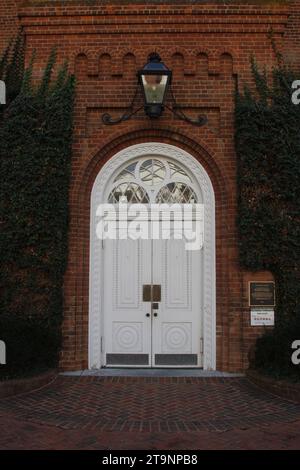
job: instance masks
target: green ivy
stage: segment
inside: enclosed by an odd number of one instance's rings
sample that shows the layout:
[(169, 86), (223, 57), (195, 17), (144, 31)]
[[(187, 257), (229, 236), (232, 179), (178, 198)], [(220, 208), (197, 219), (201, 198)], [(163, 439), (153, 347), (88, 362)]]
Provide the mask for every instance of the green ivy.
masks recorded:
[(269, 270), (274, 274), (276, 285), (276, 294), (277, 304), (275, 312), (276, 318), (274, 329), (259, 338), (256, 344), (255, 360), (253, 366), (277, 376), (288, 376), (300, 379), (300, 366), (296, 366), (291, 363), (291, 344), (296, 339), (300, 339), (300, 269), (300, 107), (292, 103), (292, 81), (298, 78), (287, 66), (279, 64), (273, 71), (272, 83), (269, 84), (265, 73), (259, 70), (254, 60), (252, 60), (252, 70), (255, 86), (253, 93), (246, 87), (242, 93), (236, 93), (235, 119), (235, 143), (238, 162), (238, 217), (240, 260), (242, 267), (251, 270)]
[[(63, 277), (66, 269), (68, 248), (67, 244), (69, 211), (68, 200), (71, 166), (72, 127), (73, 123), (74, 77), (68, 74), (67, 63), (59, 69), (56, 78), (52, 78), (56, 62), (56, 55), (54, 50), (50, 57), (40, 84), (32, 83), (31, 77), (34, 58), (22, 77), (17, 95), (15, 84), (11, 88), (15, 93), (4, 111), (0, 125), (0, 257), (1, 261), (0, 284), (0, 339), (6, 341), (7, 353), (7, 366), (0, 366), (0, 375), (5, 376), (30, 374), (34, 371), (56, 366), (59, 354), (63, 305)], [(7, 77), (12, 76), (8, 72), (12, 66), (11, 62), (5, 68)], [(10, 57), (5, 51), (4, 57)]]

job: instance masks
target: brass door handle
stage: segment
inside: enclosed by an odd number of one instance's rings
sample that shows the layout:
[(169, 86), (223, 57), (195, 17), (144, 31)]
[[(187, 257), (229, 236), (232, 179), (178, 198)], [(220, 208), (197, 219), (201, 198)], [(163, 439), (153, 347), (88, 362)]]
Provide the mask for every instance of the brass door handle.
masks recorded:
[(156, 285), (156, 284), (152, 286), (152, 301), (155, 302), (161, 302), (161, 285)]
[(158, 285), (144, 284), (142, 288), (142, 292), (143, 302), (160, 302), (161, 300), (161, 285)]
[(143, 302), (151, 302), (152, 296), (152, 285), (150, 284), (146, 284), (144, 285), (143, 286)]

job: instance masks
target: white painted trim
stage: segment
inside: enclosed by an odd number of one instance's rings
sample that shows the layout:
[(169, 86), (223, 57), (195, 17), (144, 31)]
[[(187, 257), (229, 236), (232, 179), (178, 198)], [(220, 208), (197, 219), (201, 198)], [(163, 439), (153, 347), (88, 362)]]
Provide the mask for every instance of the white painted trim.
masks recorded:
[(117, 169), (135, 158), (153, 155), (175, 160), (192, 172), (198, 183), (201, 190), (204, 207), (204, 245), (203, 249), (204, 269), (204, 287), (203, 338), (204, 344), (203, 369), (208, 370), (216, 370), (216, 286), (215, 263), (215, 198), (212, 183), (205, 169), (194, 157), (185, 151), (175, 146), (162, 143), (150, 142), (131, 146), (117, 153), (105, 164), (95, 179), (91, 195), (90, 254), (89, 311), (89, 369), (99, 369), (102, 365), (100, 346), (100, 341), (103, 323), (102, 318), (102, 292), (103, 280), (102, 243), (96, 236), (96, 209), (100, 203), (106, 202), (104, 198), (107, 191), (107, 186), (110, 182)]

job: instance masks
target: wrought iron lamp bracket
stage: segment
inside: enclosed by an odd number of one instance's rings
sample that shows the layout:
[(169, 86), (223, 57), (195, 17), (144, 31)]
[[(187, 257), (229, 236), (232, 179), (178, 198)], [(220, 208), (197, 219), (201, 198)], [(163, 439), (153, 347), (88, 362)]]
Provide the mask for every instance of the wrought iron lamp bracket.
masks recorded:
[[(186, 115), (182, 109), (182, 106), (178, 105), (172, 90), (170, 86), (169, 91), (171, 98), (172, 106), (169, 106), (165, 103), (161, 105), (162, 111), (165, 108), (172, 112), (178, 119), (199, 127), (205, 125), (208, 121), (207, 117), (199, 115), (197, 118), (191, 118)], [(102, 116), (102, 122), (107, 125), (114, 125), (128, 120), (143, 108), (146, 109), (146, 107), (144, 104), (141, 106), (134, 109), (137, 96), (138, 96), (140, 87), (138, 83), (131, 104), (121, 116), (117, 118), (113, 118), (109, 113), (104, 113)]]
[(199, 115), (196, 119), (188, 117), (183, 111), (181, 106), (177, 104), (175, 97), (171, 88), (170, 87), (170, 92), (172, 103), (172, 107), (165, 105), (165, 107), (169, 110), (178, 118), (193, 125), (200, 126), (198, 127), (205, 125), (208, 121), (207, 117)]
[(102, 116), (102, 122), (107, 125), (112, 125), (117, 124), (121, 122), (129, 120), (130, 118), (143, 108), (143, 105), (139, 107), (136, 109), (134, 109), (134, 105), (139, 91), (139, 84), (137, 84), (134, 96), (130, 105), (126, 110), (120, 117), (116, 118), (112, 118), (112, 116), (108, 113), (104, 113)]

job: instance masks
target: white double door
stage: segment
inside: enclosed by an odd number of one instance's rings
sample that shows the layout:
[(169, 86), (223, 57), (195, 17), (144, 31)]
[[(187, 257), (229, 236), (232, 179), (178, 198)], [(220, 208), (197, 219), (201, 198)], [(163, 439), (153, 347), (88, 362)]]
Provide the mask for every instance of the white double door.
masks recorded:
[[(202, 278), (202, 251), (187, 251), (184, 239), (154, 240), (108, 239), (103, 242), (104, 256), (104, 289), (103, 304), (104, 316), (103, 335), (101, 339), (102, 362), (105, 367), (202, 367)], [(148, 295), (152, 294), (152, 301)]]

